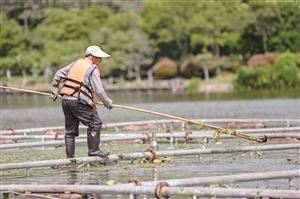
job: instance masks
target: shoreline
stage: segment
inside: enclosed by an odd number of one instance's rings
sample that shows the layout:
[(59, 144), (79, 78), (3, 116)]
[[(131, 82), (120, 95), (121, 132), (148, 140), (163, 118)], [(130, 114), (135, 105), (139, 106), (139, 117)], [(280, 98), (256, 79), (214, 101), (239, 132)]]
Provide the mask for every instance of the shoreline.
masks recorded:
[[(148, 86), (144, 81), (142, 84), (136, 85), (131, 84), (119, 86), (111, 84), (103, 84), (104, 88), (107, 93), (114, 93), (121, 92), (119, 93), (134, 92), (146, 92), (144, 93), (151, 92), (158, 92), (181, 93), (230, 93), (235, 92), (234, 88), (232, 83), (218, 83), (214, 82), (208, 83), (201, 82), (198, 87), (198, 91), (190, 92), (188, 88), (188, 84), (186, 81), (178, 86), (166, 81), (161, 84), (157, 84), (152, 86)], [(31, 86), (24, 86), (24, 87), (13, 84), (9, 85), (5, 85), (5, 86), (37, 91), (40, 92), (44, 92), (49, 93), (51, 89), (50, 84), (39, 84)], [(7, 89), (0, 89), (0, 95), (15, 94), (23, 93), (25, 92), (11, 90)]]

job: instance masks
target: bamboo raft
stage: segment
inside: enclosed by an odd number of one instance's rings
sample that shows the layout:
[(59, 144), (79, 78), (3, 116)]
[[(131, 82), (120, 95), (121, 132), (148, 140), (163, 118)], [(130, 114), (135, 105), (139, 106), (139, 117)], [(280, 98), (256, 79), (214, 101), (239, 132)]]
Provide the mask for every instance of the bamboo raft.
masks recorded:
[[(281, 171), (274, 171), (258, 172), (242, 173), (226, 175), (222, 175), (203, 177), (198, 177), (179, 179), (160, 180), (156, 181), (151, 181), (139, 182), (140, 186), (155, 186), (159, 183), (163, 182), (167, 182), (170, 186), (203, 186), (215, 184), (231, 184), (241, 182), (257, 181), (266, 180), (285, 179), (289, 179), (290, 181), (289, 188), (292, 188), (293, 184), (293, 180), (291, 179), (295, 179), (300, 177), (300, 170), (285, 170)], [(125, 186), (129, 185), (134, 183), (129, 183), (127, 184), (122, 184)]]
[[(154, 195), (158, 198), (166, 198), (173, 195), (182, 196), (191, 196), (196, 199), (198, 196), (227, 197), (246, 197), (299, 198), (299, 190), (246, 189), (199, 187), (201, 185), (209, 185), (219, 183), (231, 183), (245, 180), (248, 181), (277, 179), (286, 178), (289, 182), (289, 189), (293, 188), (293, 181), (299, 179), (299, 169), (295, 170), (257, 173), (250, 173), (238, 176), (228, 176), (202, 177), (202, 179), (176, 179), (164, 181), (155, 181), (143, 182), (139, 184), (120, 184), (108, 186), (102, 185), (13, 185), (0, 185), (0, 192), (4, 193), (11, 192), (26, 192), (25, 196), (31, 194), (28, 192), (41, 193), (62, 193), (66, 192), (77, 193), (123, 194), (130, 194), (130, 199), (142, 194)], [(230, 120), (194, 120), (149, 110), (114, 104), (113, 106), (118, 108), (152, 114), (168, 118), (173, 120), (159, 120), (121, 123), (105, 124), (102, 129), (108, 129), (112, 128), (118, 132), (123, 128), (129, 125), (150, 125), (146, 127), (152, 133), (152, 137), (146, 134), (138, 135), (130, 135), (114, 137), (111, 136), (101, 140), (114, 141), (132, 139), (140, 139), (144, 141), (152, 141), (151, 145), (157, 144), (157, 138), (180, 138), (183, 134), (178, 134), (169, 130), (175, 125), (180, 125), (183, 131), (191, 131), (192, 127), (199, 127), (214, 129), (217, 136), (221, 133), (223, 138), (232, 136), (236, 138), (241, 138), (260, 143), (266, 142), (267, 138), (265, 135), (261, 137), (255, 137), (261, 133), (265, 133), (281, 135), (284, 132), (291, 137), (296, 137), (298, 142), (298, 133), (300, 129), (300, 120), (238, 120), (234, 119)], [(111, 155), (105, 159), (97, 157), (87, 157), (67, 159), (61, 159), (40, 161), (3, 164), (0, 165), (0, 170), (25, 169), (54, 166), (65, 165), (71, 165), (72, 169), (76, 164), (97, 163), (105, 163), (108, 161), (134, 160), (144, 158), (153, 161), (161, 157), (168, 156), (194, 155), (207, 154), (250, 152), (297, 149), (299, 153), (300, 143), (293, 143), (294, 144), (261, 145), (236, 147), (201, 149), (194, 149), (167, 151), (151, 151)], [(32, 136), (40, 136), (42, 140), (46, 138), (40, 135), (40, 133), (51, 130), (58, 130), (63, 131), (64, 127), (52, 127), (48, 128), (20, 129), (13, 129), (0, 131), (0, 135), (4, 137), (13, 135), (18, 136), (23, 134), (24, 138), (29, 134)], [(0, 149), (45, 146), (54, 146), (65, 145), (61, 139), (56, 141), (33, 143), (18, 143), (14, 145), (1, 145)], [(253, 128), (264, 128), (262, 129), (256, 129), (256, 136), (246, 134), (245, 131), (239, 132), (232, 129), (239, 129), (252, 128), (248, 126), (253, 126)], [(35, 91), (2, 86), (0, 87), (48, 96), (52, 94)], [(185, 134), (186, 141), (193, 137), (196, 138), (204, 138), (195, 133), (193, 134)], [(162, 129), (169, 132), (169, 135), (156, 134), (157, 129)], [(280, 127), (281, 129), (275, 132), (271, 132), (269, 128), (265, 127)], [(86, 140), (79, 140), (76, 143), (86, 143)], [(216, 123), (225, 128), (212, 125)], [(205, 132), (210, 134), (210, 139), (212, 136), (211, 132)], [(97, 104), (104, 105), (98, 101)], [(194, 187), (185, 187), (190, 185)]]
[[(244, 173), (229, 175), (223, 175), (204, 177), (199, 177), (179, 179), (171, 179), (156, 181), (139, 182), (135, 181), (131, 183), (124, 184), (106, 185), (59, 185), (55, 184), (47, 185), (6, 185), (4, 184), (0, 186), (0, 192), (5, 193), (16, 192), (20, 194), (26, 192), (25, 194), (38, 193), (66, 193), (103, 194), (130, 194), (130, 198), (134, 198), (139, 195), (154, 195), (158, 198), (164, 198), (170, 196), (193, 196), (193, 198), (200, 197), (247, 197), (256, 198), (260, 197), (281, 198), (299, 198), (300, 191), (296, 190), (291, 190), (293, 182), (293, 179), (298, 179), (300, 176), (300, 170), (284, 170), (282, 171), (274, 171), (260, 172)], [(267, 180), (275, 180), (277, 179), (289, 179), (289, 190), (267, 189), (232, 188), (227, 186), (227, 188), (216, 187), (214, 188), (202, 186), (231, 184), (239, 182), (243, 182)]]
[[(230, 123), (237, 123), (237, 125), (240, 123), (263, 123), (267, 127), (300, 127), (300, 119), (209, 119), (203, 120), (199, 119), (195, 119), (195, 121), (199, 122), (217, 124), (225, 127)], [(104, 124), (103, 128), (113, 129), (119, 132), (119, 128), (128, 126), (133, 125), (137, 126), (144, 125), (159, 125), (165, 129), (170, 125), (179, 124), (184, 128), (186, 127), (186, 123), (178, 120), (170, 119), (161, 119), (159, 120), (154, 120), (138, 121), (126, 122), (112, 123)], [(26, 135), (28, 134), (42, 132), (54, 130), (64, 130), (64, 126), (56, 126), (52, 127), (31, 128), (21, 129), (9, 129), (0, 131), (0, 135), (9, 135), (14, 134), (16, 135), (21, 134)], [(86, 127), (81, 124), (78, 128), (85, 129)]]
[[(181, 139), (187, 142), (195, 138), (200, 139), (205, 139), (204, 141), (199, 140), (199, 143), (202, 142), (208, 143), (208, 139), (213, 139), (214, 135), (214, 131), (195, 131), (187, 130), (183, 133), (179, 132), (173, 132), (169, 130), (164, 133), (157, 133), (153, 130), (152, 133), (122, 133), (124, 134), (116, 133), (105, 134), (103, 132), (101, 141), (106, 142), (136, 140), (140, 140), (141, 144), (152, 139), (154, 134), (156, 138), (166, 138), (170, 140), (170, 144), (176, 140)], [(55, 147), (64, 146), (64, 141), (60, 139), (64, 139), (64, 134), (56, 134), (52, 135), (1, 135), (0, 140), (9, 140), (16, 143), (0, 144), (0, 150), (13, 149), (40, 147), (44, 148), (47, 147)], [(249, 135), (254, 134), (257, 136), (261, 136), (266, 135), (270, 138), (285, 138), (288, 142), (288, 138), (292, 142), (300, 142), (300, 127), (285, 127), (283, 128), (274, 128), (252, 129), (245, 129), (244, 132), (247, 132)], [(87, 137), (81, 135), (76, 141), (76, 143), (81, 144), (86, 144), (86, 139), (81, 139)], [(34, 142), (20, 142), (21, 139), (39, 139), (42, 141)], [(219, 138), (233, 139), (234, 137), (225, 134), (221, 134)], [(51, 139), (55, 139), (51, 141), (44, 141), (47, 139)]]
[(300, 143), (295, 143), (291, 144), (287, 144), (265, 145), (247, 146), (227, 148), (196, 149), (178, 150), (166, 151), (156, 151), (155, 153), (151, 152), (140, 152), (121, 154), (117, 155), (113, 155), (107, 156), (109, 157), (105, 159), (98, 157), (87, 157), (66, 159), (48, 160), (43, 161), (27, 162), (16, 163), (0, 164), (0, 170), (26, 169), (32, 168), (43, 167), (48, 167), (62, 165), (70, 165), (86, 163), (104, 163), (108, 161), (113, 162), (121, 160), (133, 160), (145, 158), (152, 159), (159, 157), (172, 156), (192, 155), (211, 154), (229, 153), (246, 152), (269, 151), (279, 150), (298, 149), (300, 148)]
[[(142, 140), (147, 140), (153, 136), (149, 133), (122, 133), (117, 133), (110, 134), (106, 133), (101, 133), (101, 137), (103, 142), (122, 140), (122, 139), (127, 140), (139, 139)], [(38, 140), (42, 141), (49, 140), (59, 140), (64, 139), (64, 134), (56, 136), (57, 135), (4, 135), (0, 136), (0, 140), (3, 139), (13, 140), (19, 143), (25, 140)], [(296, 132), (292, 129), (285, 129), (283, 133), (280, 128), (279, 130), (275, 129), (270, 129), (268, 133), (268, 131), (263, 131), (266, 133), (262, 133), (254, 129), (253, 131), (247, 130), (249, 135), (254, 134), (260, 136), (266, 135), (269, 138), (283, 137), (298, 138), (300, 139), (300, 133)], [(170, 138), (185, 139), (187, 134), (182, 132), (176, 131), (172, 132), (164, 133), (156, 133), (157, 138)], [(192, 133), (188, 135), (190, 139), (202, 138), (213, 139), (214, 132), (210, 131), (192, 131)], [(221, 139), (234, 139), (232, 136), (226, 135), (221, 135)], [(77, 140), (83, 138), (87, 138), (86, 134), (78, 136)], [(112, 140), (108, 140), (109, 137)], [(116, 140), (112, 139), (116, 138)]]
[(27, 196), (34, 195), (30, 193), (80, 193), (87, 194), (85, 193), (94, 194), (130, 194), (130, 198), (137, 198), (134, 196), (141, 195), (155, 195), (157, 199), (162, 199), (171, 196), (192, 196), (193, 198), (200, 197), (231, 197), (266, 198), (278, 198), (295, 199), (299, 199), (300, 191), (292, 190), (259, 189), (233, 188), (219, 188), (197, 187), (171, 187), (166, 184), (162, 184), (159, 186), (126, 186), (128, 187), (121, 186), (95, 185), (56, 185), (50, 184), (52, 185), (0, 185), (0, 192), (26, 192), (24, 196), (29, 195)]

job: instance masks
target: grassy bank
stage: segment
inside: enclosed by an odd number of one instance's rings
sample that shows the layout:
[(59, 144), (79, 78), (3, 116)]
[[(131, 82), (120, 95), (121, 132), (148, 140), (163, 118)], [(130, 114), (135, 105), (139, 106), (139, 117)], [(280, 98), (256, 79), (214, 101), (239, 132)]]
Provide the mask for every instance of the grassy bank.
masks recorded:
[[(115, 81), (110, 81), (107, 79), (102, 80), (104, 86), (107, 91), (130, 90), (168, 90), (176, 92), (189, 92), (189, 87), (191, 83), (192, 79), (174, 78), (175, 79), (163, 80), (153, 80), (153, 82), (149, 82), (148, 80), (136, 81), (127, 81), (123, 79), (115, 79)], [(195, 86), (196, 92), (233, 92), (233, 85), (232, 83), (235, 77), (235, 74), (225, 72), (217, 77), (212, 78), (207, 81), (203, 80), (199, 78)], [(41, 91), (49, 91), (51, 88), (51, 80), (46, 81), (42, 76), (36, 77), (28, 76), (25, 83), (21, 76), (13, 76), (9, 82), (5, 81), (3, 77), (1, 77), (1, 85), (5, 85), (15, 87), (29, 89)]]

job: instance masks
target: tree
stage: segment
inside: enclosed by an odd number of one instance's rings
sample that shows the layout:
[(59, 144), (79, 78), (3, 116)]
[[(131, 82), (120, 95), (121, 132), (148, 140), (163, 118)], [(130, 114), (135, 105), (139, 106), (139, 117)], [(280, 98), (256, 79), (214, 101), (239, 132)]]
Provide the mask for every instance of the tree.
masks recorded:
[(8, 81), (10, 80), (11, 72), (11, 68), (13, 67), (17, 67), (18, 65), (20, 53), (24, 48), (25, 44), (25, 38), (24, 33), (21, 26), (13, 19), (9, 19), (4, 13), (0, 13), (1, 18), (0, 21), (1, 28), (0, 35), (0, 60), (1, 58), (0, 65), (0, 69), (5, 70)]
[(296, 52), (300, 50), (300, 44), (299, 42), (300, 38), (299, 34), (300, 28), (299, 19), (300, 21), (300, 10), (299, 3), (293, 0), (281, 1), (270, 1), (265, 0), (261, 1), (250, 1), (249, 5), (253, 14), (253, 20), (247, 26), (244, 31), (241, 41), (241, 48), (243, 52), (256, 53), (265, 53), (269, 51), (279, 51), (283, 52), (289, 50)]
[(152, 51), (149, 40), (148, 36), (142, 31), (141, 24), (141, 19), (138, 14), (130, 13), (122, 13), (111, 16), (108, 20), (106, 28), (102, 28), (98, 34), (102, 37), (97, 40), (99, 41), (103, 41), (104, 45), (103, 44), (104, 48), (108, 50), (113, 56), (113, 58), (107, 61), (106, 66), (113, 70), (118, 69), (116, 70), (126, 71), (126, 78), (131, 79), (141, 80), (141, 67), (145, 65), (149, 65), (152, 61)]
[[(262, 1), (250, 1), (249, 5), (250, 5), (252, 12), (254, 15), (254, 19), (246, 28), (246, 35), (243, 36), (247, 36), (247, 32), (249, 32), (252, 36), (250, 37), (256, 38), (254, 37), (258, 38), (258, 39), (260, 46), (262, 48), (263, 52), (268, 52), (268, 46), (269, 38), (274, 30), (275, 26), (274, 25), (276, 22), (276, 4), (272, 2)], [(246, 40), (246, 45), (245, 48), (247, 48), (246, 46), (251, 46), (251, 42), (253, 42), (256, 40)], [(256, 49), (260, 49), (260, 48), (256, 48)]]
[(85, 49), (88, 44), (89, 33), (88, 22), (85, 17), (79, 16), (79, 10), (74, 9), (67, 12), (63, 9), (59, 8), (51, 8), (46, 10), (44, 17), (44, 19), (41, 23), (37, 28), (33, 30), (33, 36), (30, 42), (32, 46), (39, 50), (41, 58), (42, 58), (39, 62), (39, 67), (34, 67), (32, 73), (37, 74), (42, 71), (46, 72), (51, 68), (63, 65), (77, 58), (80, 54), (83, 55), (83, 49)]
[(220, 51), (220, 46), (229, 45), (237, 42), (240, 36), (240, 32), (248, 21), (250, 16), (248, 6), (244, 3), (240, 1), (221, 1), (216, 0), (207, 2), (202, 1), (197, 8), (202, 11), (196, 13), (189, 22), (191, 29), (191, 42), (194, 46), (199, 43), (203, 43), (205, 47), (211, 47), (212, 52), (215, 57), (219, 57), (221, 52)]
[[(207, 2), (202, 1), (198, 4), (198, 8), (202, 12), (198, 12), (190, 19), (189, 24), (191, 31), (191, 45), (195, 46), (202, 43), (205, 48), (210, 48), (215, 60), (219, 60), (221, 54), (220, 49), (224, 45), (230, 46), (234, 44), (238, 41), (240, 37), (240, 33), (243, 29), (245, 25), (248, 21), (250, 16), (249, 12), (248, 5), (240, 1), (221, 1), (216, 0)], [(216, 68), (217, 72), (217, 76), (221, 70), (218, 64)]]
[[(279, 22), (272, 24), (276, 27), (275, 28), (271, 35), (269, 42), (269, 46), (270, 50), (275, 51), (285, 52), (286, 51), (299, 52), (300, 50), (300, 22), (299, 24), (300, 18), (300, 6), (298, 6), (296, 1), (288, 1), (286, 2), (281, 2), (277, 4), (277, 21)], [(299, 5), (299, 1), (298, 4)]]
[(169, 51), (173, 51), (170, 57), (177, 59), (179, 57), (174, 57), (175, 53), (178, 49), (180, 53), (180, 58), (185, 57), (189, 53), (190, 49), (190, 34), (191, 28), (189, 22), (193, 15), (199, 11), (197, 8), (199, 3), (195, 1), (177, 1), (176, 3), (171, 1), (149, 1), (151, 0), (145, 2), (145, 7), (144, 11), (142, 15), (144, 20), (144, 29), (150, 36), (153, 46), (159, 50), (158, 53), (161, 57), (167, 55), (160, 48), (167, 44), (172, 45), (173, 42), (176, 46), (176, 48), (168, 49)]

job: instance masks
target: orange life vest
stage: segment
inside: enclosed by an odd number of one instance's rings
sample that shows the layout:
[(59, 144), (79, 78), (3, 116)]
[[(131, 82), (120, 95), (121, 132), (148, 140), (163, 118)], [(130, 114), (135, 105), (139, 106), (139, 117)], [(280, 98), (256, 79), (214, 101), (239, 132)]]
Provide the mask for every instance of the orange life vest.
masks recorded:
[(71, 67), (67, 75), (67, 77), (64, 81), (64, 84), (60, 92), (61, 95), (66, 95), (76, 97), (80, 101), (91, 106), (95, 105), (94, 104), (94, 101), (92, 87), (90, 83), (90, 78), (92, 74), (97, 68), (89, 62), (87, 60), (80, 58), (82, 59), (77, 60)]

